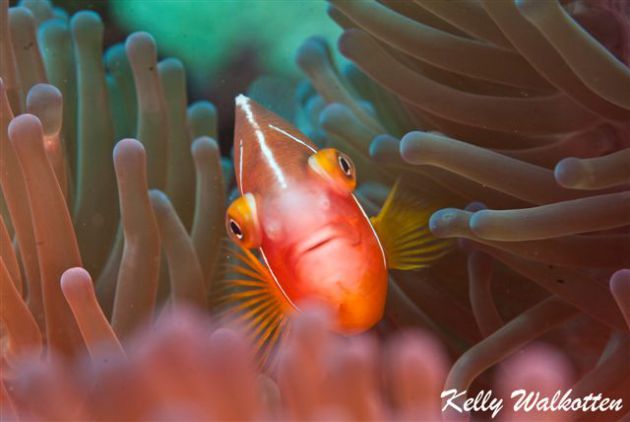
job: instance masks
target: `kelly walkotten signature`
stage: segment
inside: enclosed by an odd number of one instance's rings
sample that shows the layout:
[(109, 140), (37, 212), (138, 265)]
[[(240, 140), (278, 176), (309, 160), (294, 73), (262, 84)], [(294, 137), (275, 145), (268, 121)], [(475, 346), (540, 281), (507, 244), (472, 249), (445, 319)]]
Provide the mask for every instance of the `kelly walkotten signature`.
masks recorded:
[[(513, 401), (512, 408), (514, 412), (595, 412), (620, 411), (623, 407), (623, 400), (603, 397), (601, 393), (593, 393), (580, 397), (572, 397), (572, 390), (570, 389), (564, 392), (557, 390), (553, 396), (544, 396), (540, 392), (517, 389), (512, 392), (510, 397)], [(493, 395), (492, 390), (480, 390), (476, 396), (464, 399), (468, 390), (458, 391), (454, 389), (442, 391), (441, 396), (443, 403), (442, 412), (450, 410), (460, 413), (469, 412), (491, 412), (491, 417), (495, 418), (504, 407), (504, 400)]]

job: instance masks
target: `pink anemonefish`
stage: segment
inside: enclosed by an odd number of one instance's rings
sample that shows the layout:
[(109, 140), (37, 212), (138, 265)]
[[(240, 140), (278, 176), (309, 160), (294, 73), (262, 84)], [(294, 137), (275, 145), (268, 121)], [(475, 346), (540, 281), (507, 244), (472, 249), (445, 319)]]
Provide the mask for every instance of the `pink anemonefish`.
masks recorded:
[[(307, 137), (285, 120), (243, 95), (236, 97), (234, 167), (240, 196), (229, 206), (226, 215), (226, 230), (239, 249), (235, 254), (241, 263), (230, 268), (239, 278), (228, 282), (241, 288), (231, 290), (224, 300), (237, 303), (236, 308), (248, 320), (261, 346), (267, 341), (275, 342), (286, 321), (286, 316), (300, 308), (305, 301), (316, 300), (328, 306), (333, 314), (336, 331), (346, 334), (360, 333), (374, 326), (383, 317), (389, 269), (413, 269), (427, 266), (448, 252), (452, 241), (433, 238), (427, 226), (428, 218), (437, 207), (430, 207), (402, 194), (397, 183), (391, 191), (380, 213), (370, 220), (353, 194), (356, 183), (355, 167), (347, 155), (333, 148), (318, 149)], [(261, 260), (250, 249), (258, 249)]]

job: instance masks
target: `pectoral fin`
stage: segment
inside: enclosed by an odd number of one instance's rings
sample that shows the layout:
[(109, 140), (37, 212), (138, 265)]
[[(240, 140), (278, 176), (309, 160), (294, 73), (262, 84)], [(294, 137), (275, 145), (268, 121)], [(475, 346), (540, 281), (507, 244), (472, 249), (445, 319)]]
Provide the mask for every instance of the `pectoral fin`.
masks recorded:
[(438, 239), (431, 234), (428, 225), (429, 219), (433, 212), (444, 206), (431, 198), (419, 198), (403, 190), (400, 185), (400, 181), (397, 181), (391, 190), (380, 213), (370, 219), (385, 252), (388, 268), (393, 269), (409, 270), (427, 267), (451, 251), (454, 244), (453, 239)]
[(293, 308), (277, 285), (269, 269), (250, 251), (234, 245), (229, 252), (235, 262), (227, 264), (226, 269), (230, 275), (223, 282), (223, 290), (220, 296), (219, 303), (227, 305), (227, 314), (237, 318), (249, 332), (258, 350), (258, 357), (260, 365), (265, 365), (273, 348), (283, 334), (287, 321), (287, 315), (292, 312)]

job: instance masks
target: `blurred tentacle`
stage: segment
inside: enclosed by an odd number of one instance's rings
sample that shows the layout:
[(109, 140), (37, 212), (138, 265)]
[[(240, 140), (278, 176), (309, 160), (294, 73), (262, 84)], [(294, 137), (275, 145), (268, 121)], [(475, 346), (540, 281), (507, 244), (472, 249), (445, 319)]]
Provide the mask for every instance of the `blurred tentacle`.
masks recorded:
[(369, 217), (373, 217), (377, 215), (381, 208), (375, 204), (372, 200), (367, 198), (364, 193), (359, 188), (353, 193), (368, 216)]
[[(481, 184), (451, 172), (430, 166), (413, 166), (404, 162), (400, 155), (400, 141), (388, 135), (381, 135), (374, 139), (370, 148), (370, 155), (376, 161), (387, 165), (387, 169), (399, 173), (405, 177), (415, 178), (420, 175), (428, 178), (452, 193), (469, 201), (477, 200), (494, 204), (501, 208), (526, 207), (528, 203), (490, 188)], [(414, 190), (414, 185), (409, 188)]]
[(503, 321), (497, 310), (492, 297), (491, 285), (493, 270), (493, 261), (491, 257), (480, 251), (473, 251), (469, 254), (467, 262), (469, 282), (469, 292), (472, 309), (480, 331), (484, 337), (489, 336), (503, 325)]
[(60, 135), (63, 118), (63, 100), (61, 92), (54, 85), (44, 84), (36, 84), (29, 92), (26, 99), (26, 106), (27, 112), (36, 116), (42, 124), (44, 135), (44, 147), (49, 161), (54, 171), (58, 183), (65, 197), (68, 198), (67, 166), (64, 147)]
[(519, 52), (548, 80), (555, 86), (569, 96), (591, 110), (603, 116), (617, 120), (624, 120), (630, 118), (630, 110), (626, 107), (620, 107), (602, 97), (595, 92), (584, 82), (576, 76), (574, 67), (569, 63), (558, 53), (544, 36), (526, 19), (519, 12), (516, 2), (504, 1), (482, 0), (483, 7)]
[(49, 0), (22, 0), (19, 2), (20, 6), (21, 6), (29, 9), (33, 15), (36, 21), (37, 26), (38, 26), (48, 19), (52, 19), (54, 16), (53, 8)]
[(11, 109), (17, 114), (21, 113), (24, 109), (23, 92), (21, 85), (20, 76), (17, 65), (17, 60), (13, 48), (10, 25), (9, 24), (9, 0), (1, 0), (0, 6), (0, 74), (4, 82), (4, 87)]
[(318, 94), (314, 94), (308, 98), (303, 106), (303, 108), (309, 123), (314, 129), (318, 128), (320, 119), (320, 115), (323, 110), (327, 104), (325, 100)]
[[(198, 101), (188, 107), (187, 114), (188, 127), (191, 135), (191, 139), (195, 139), (206, 136), (216, 140), (218, 139), (217, 112), (215, 106), (211, 103), (207, 101)], [(220, 160), (225, 190), (229, 192), (235, 180), (233, 163), (231, 159), (223, 156)]]
[(327, 103), (337, 102), (348, 106), (354, 115), (370, 129), (378, 133), (383, 133), (383, 129), (378, 121), (359, 106), (357, 100), (352, 95), (346, 86), (342, 82), (333, 65), (330, 52), (326, 43), (320, 38), (314, 37), (307, 40), (302, 44), (297, 53), (296, 58), (297, 63), (306, 74), (317, 91)]
[(126, 139), (118, 142), (114, 149), (114, 164), (118, 185), (121, 219), (124, 232), (124, 247), (118, 273), (112, 316), (112, 325), (119, 338), (126, 338), (141, 323), (152, 314), (155, 304), (160, 261), (160, 242), (158, 226), (149, 200), (146, 167), (146, 156), (144, 148), (140, 142), (132, 139)]
[[(471, 345), (476, 343), (482, 338), (478, 329), (467, 297), (454, 298), (449, 288), (441, 283), (439, 278), (429, 270), (416, 272), (403, 272), (396, 275), (396, 282), (413, 300), (416, 306), (428, 316), (438, 328), (437, 334), (441, 336), (456, 353), (460, 353)], [(448, 307), (440, 306), (446, 302), (450, 303)]]
[[(484, 210), (476, 212), (471, 218), (470, 225), (473, 232), (479, 237), (490, 240), (507, 241), (521, 241), (545, 239), (614, 228), (630, 225), (630, 192), (623, 192), (604, 194), (567, 201), (558, 202), (525, 209), (507, 210)], [(567, 215), (572, 215), (568, 220)]]
[(120, 43), (107, 49), (104, 58), (107, 69), (113, 78), (119, 94), (119, 103), (117, 104), (120, 109), (120, 115), (114, 122), (117, 127), (117, 139), (136, 136), (137, 124), (137, 99), (132, 70), (128, 59), (126, 53), (124, 44)]
[(361, 184), (356, 190), (355, 193), (360, 193), (368, 200), (378, 208), (382, 207), (385, 202), (390, 191), (390, 187), (386, 185), (377, 182), (372, 181)]
[(125, 356), (123, 349), (111, 326), (102, 311), (96, 297), (91, 277), (83, 268), (77, 267), (66, 270), (61, 277), (60, 284), (65, 298), (69, 304), (82, 335), (83, 340), (92, 359), (98, 359), (103, 349), (121, 356)]
[(583, 376), (572, 386), (573, 394), (577, 397), (584, 397), (593, 392), (607, 392), (614, 386), (630, 375), (630, 367), (627, 363), (630, 352), (630, 338), (627, 333), (615, 332), (611, 337), (612, 349), (606, 357), (601, 361), (591, 370)]
[(328, 16), (342, 29), (356, 28), (357, 24), (350, 19), (337, 8), (333, 4), (328, 4), (327, 11)]
[(490, 18), (482, 7), (476, 1), (444, 2), (438, 2), (427, 0), (415, 0), (415, 3), (443, 19), (472, 37), (483, 40), (502, 48), (509, 49), (513, 48), (511, 44), (502, 32)]
[[(410, 113), (416, 121), (412, 127), (415, 130), (436, 130), (442, 133), (447, 133), (451, 137), (457, 139), (463, 139), (472, 144), (487, 148), (507, 148), (520, 149), (546, 146), (554, 142), (561, 135), (555, 134), (549, 134), (529, 135), (520, 131), (503, 132), (485, 127), (477, 127), (457, 122), (437, 115), (421, 109), (409, 103), (403, 103), (403, 105)], [(423, 123), (417, 121), (420, 117)]]
[(322, 128), (346, 139), (351, 146), (364, 155), (367, 154), (370, 143), (373, 138), (381, 133), (377, 132), (365, 125), (353, 114), (351, 109), (344, 104), (338, 103), (332, 103), (323, 108), (320, 114), (319, 120)]
[(77, 126), (77, 163), (76, 190), (73, 217), (81, 250), (85, 260), (86, 269), (90, 272), (97, 272), (104, 263), (110, 248), (118, 218), (114, 173), (109, 157), (114, 144), (114, 136), (102, 58), (103, 24), (99, 16), (95, 12), (83, 11), (74, 15), (70, 23), (75, 49), (77, 64), (77, 93), (78, 97)]
[[(440, 167), (505, 193), (535, 204), (543, 204), (585, 196), (583, 193), (570, 190), (557, 186), (552, 172), (548, 169), (510, 158), (492, 151), (443, 136), (422, 132), (410, 132), (403, 137), (400, 144), (400, 153), (404, 160), (414, 165), (427, 164)], [(538, 189), (530, 189), (533, 184)]]
[[(520, 395), (514, 395), (513, 391), (524, 390), (528, 392), (533, 390), (542, 397), (551, 397), (559, 391), (563, 392), (569, 390), (573, 376), (573, 369), (571, 363), (561, 351), (557, 350), (543, 340), (534, 342), (508, 359), (500, 367), (494, 374), (494, 384), (499, 391), (497, 396), (505, 399), (509, 397), (515, 400), (520, 399)], [(527, 415), (523, 416), (524, 409), (513, 406), (507, 406), (498, 412), (501, 419), (510, 420), (541, 420), (551, 417), (549, 412), (536, 407), (528, 408)], [(564, 421), (575, 420), (567, 416), (568, 412), (554, 413), (552, 418), (558, 421)]]
[(385, 420), (385, 402), (376, 391), (379, 387), (380, 376), (372, 369), (376, 366), (376, 360), (379, 355), (377, 344), (373, 338), (356, 336), (348, 339), (349, 341), (342, 345), (337, 345), (337, 349), (327, 362), (329, 373), (326, 381), (327, 387), (326, 396), (333, 406), (344, 408), (351, 419), (358, 420)]
[(102, 308), (107, 316), (111, 318), (116, 291), (118, 277), (124, 246), (124, 235), (122, 221), (118, 226), (113, 244), (108, 257), (97, 279), (96, 286), (97, 295)]
[(191, 151), (191, 140), (189, 131), (187, 127), (186, 102), (186, 79), (183, 65), (178, 59), (167, 59), (159, 63), (158, 69), (165, 95), (168, 113), (169, 149), (166, 188), (165, 192), (172, 202), (179, 217), (186, 228), (191, 228), (194, 209), (194, 183), (195, 173)]
[(381, 0), (381, 2), (391, 9), (398, 13), (409, 17), (423, 24), (437, 29), (443, 32), (464, 38), (468, 38), (467, 34), (435, 14), (420, 6), (415, 2), (401, 2), (397, 0)]
[[(111, 76), (112, 83), (118, 92), (119, 112), (125, 115), (124, 121), (116, 121), (117, 134), (121, 135), (128, 133), (127, 137), (137, 136), (138, 124), (138, 103), (134, 77), (124, 44), (116, 44), (108, 49), (105, 54), (105, 61)], [(123, 224), (119, 222), (110, 252), (98, 276), (97, 283), (97, 295), (102, 308), (106, 315), (111, 316), (124, 244)]]
[[(87, 420), (92, 419), (79, 404), (84, 402), (88, 389), (77, 390), (77, 380), (68, 374), (66, 364), (57, 355), (49, 356), (45, 361), (36, 356), (28, 355), (22, 358), (13, 369), (15, 381), (10, 384), (11, 390), (11, 396), (17, 408), (25, 413), (23, 419), (29, 419), (48, 418), (54, 420)], [(32, 400), (35, 396), (38, 400)]]
[(188, 107), (187, 114), (188, 127), (190, 131), (192, 139), (196, 139), (200, 137), (205, 136), (216, 139), (218, 134), (217, 127), (217, 112), (215, 106), (211, 103), (207, 101), (197, 101)]
[(455, 362), (448, 375), (445, 383), (444, 390), (454, 389), (458, 392), (467, 390), (474, 380), (484, 371), (512, 354), (532, 340), (537, 338), (550, 330), (576, 316), (577, 312), (573, 307), (556, 298), (553, 297), (545, 300), (519, 315), (498, 330), (469, 349)]
[[(517, 3), (519, 11), (524, 17), (540, 31), (571, 68), (578, 78), (599, 96), (625, 110), (627, 114), (630, 110), (630, 71), (627, 66), (618, 59), (569, 16), (558, 1), (538, 1), (526, 0)], [(574, 48), (577, 44), (581, 48)]]
[(20, 101), (22, 105), (20, 110), (24, 110), (25, 96), (34, 85), (47, 82), (45, 71), (36, 36), (36, 24), (34, 16), (27, 8), (21, 7), (9, 8), (9, 23), (11, 34), (11, 40), (20, 80), (22, 97)]
[(17, 290), (20, 296), (24, 296), (24, 287), (20, 268), (17, 257), (15, 253), (11, 238), (8, 232), (3, 218), (0, 216), (0, 257), (4, 261), (7, 271)]
[(443, 69), (488, 81), (498, 82), (507, 85), (550, 92), (551, 88), (545, 80), (539, 76), (524, 59), (514, 52), (475, 40), (458, 37), (431, 27), (398, 14), (375, 1), (351, 2), (332, 0), (333, 5), (376, 38), (418, 59), (425, 61)]
[(388, 288), (385, 314), (397, 329), (413, 328), (420, 328), (429, 330), (439, 336), (449, 349), (455, 353), (461, 353), (470, 345), (480, 340), (473, 324), (469, 323), (473, 320), (472, 314), (465, 309), (458, 307), (452, 307), (447, 310), (438, 309), (434, 304), (446, 299), (446, 294), (433, 286), (424, 279), (416, 281), (414, 287), (419, 289), (422, 293), (423, 300), (419, 302), (412, 299), (401, 286), (410, 285), (400, 278), (396, 280), (390, 276), (388, 283)]
[(9, 126), (9, 135), (22, 169), (31, 212), (40, 270), (46, 320), (46, 341), (53, 350), (57, 350), (66, 355), (72, 355), (81, 351), (82, 343), (78, 329), (59, 287), (59, 280), (62, 273), (68, 268), (81, 265), (81, 259), (71, 219), (61, 190), (50, 165), (44, 149), (44, 135), (40, 121), (34, 115), (24, 114), (13, 119)]
[(59, 7), (53, 7), (53, 17), (60, 20), (64, 22), (68, 22), (70, 18), (68, 12), (63, 9)]
[(221, 170), (220, 158), (218, 145), (214, 139), (205, 136), (195, 139), (191, 149), (196, 171), (196, 187), (194, 220), (192, 225), (191, 236), (202, 270), (207, 289), (210, 290), (217, 263), (221, 242), (225, 234), (224, 224), (225, 202), (225, 187)]
[[(491, 96), (499, 96), (521, 98), (541, 95), (538, 91), (534, 90), (507, 86), (495, 81), (489, 81), (477, 79), (469, 75), (464, 75), (445, 70), (415, 58), (383, 43), (378, 44), (391, 56), (403, 65), (408, 68), (439, 84), (453, 87), (459, 91), (466, 92), (472, 94)], [(555, 92), (552, 89), (547, 95)]]
[[(618, 136), (612, 128), (607, 125), (601, 125), (589, 130), (575, 133), (565, 136), (545, 145), (521, 149), (505, 149), (507, 146), (498, 146), (495, 152), (505, 155), (512, 158), (547, 168), (552, 168), (565, 157), (589, 158), (607, 154), (617, 149)], [(564, 187), (570, 188), (570, 186), (560, 184)]]
[(445, 357), (442, 346), (426, 333), (421, 332), (406, 332), (398, 333), (386, 346), (383, 357), (385, 373), (386, 388), (391, 389), (391, 397), (398, 412), (398, 420), (437, 420), (441, 419), (439, 401), (433, 399), (439, 396), (443, 386), (443, 382), (447, 372), (449, 363)]
[(578, 268), (616, 268), (630, 265), (630, 236), (626, 234), (617, 234), (583, 235), (556, 237), (542, 240), (524, 241), (495, 241), (484, 239), (476, 235), (469, 226), (472, 213), (455, 209), (442, 209), (432, 215), (430, 222), (431, 231), (435, 236), (445, 238), (463, 238), (472, 240), (527, 259), (545, 264)]
[(348, 30), (340, 37), (339, 46), (342, 53), (358, 65), (361, 69), (386, 88), (400, 96), (404, 100), (439, 116), (468, 125), (510, 132), (516, 131), (532, 135), (569, 132), (589, 128), (598, 122), (598, 117), (571, 100), (563, 94), (557, 94), (524, 98), (480, 95), (468, 93), (436, 82), (410, 69), (395, 59), (365, 33), (359, 30)]
[(70, 171), (68, 176), (73, 185), (75, 183), (70, 176), (76, 175), (77, 145), (77, 114), (78, 110), (77, 83), (77, 70), (75, 66), (75, 52), (68, 23), (58, 19), (54, 19), (43, 23), (38, 32), (38, 39), (42, 53), (45, 68), (50, 84), (55, 86), (61, 91), (63, 99), (63, 111), (62, 140), (65, 154)]
[(364, 98), (369, 101), (369, 103), (374, 109), (386, 132), (398, 136), (402, 136), (404, 129), (410, 125), (410, 118), (409, 114), (399, 100), (390, 93), (375, 83), (355, 66), (351, 63), (343, 67), (342, 72), (345, 78), (356, 91)]
[(13, 400), (6, 387), (4, 379), (0, 378), (0, 402), (2, 405), (2, 416), (7, 420), (18, 420), (18, 415), (15, 404)]
[(580, 159), (578, 158), (565, 158), (556, 165), (554, 172), (556, 180), (563, 186), (576, 189), (599, 189), (618, 186), (630, 185), (630, 148), (626, 148), (601, 157)]
[(191, 239), (168, 197), (159, 190), (150, 190), (149, 195), (158, 225), (161, 241), (168, 260), (168, 268), (171, 287), (171, 297), (174, 302), (181, 303), (193, 304), (203, 309), (207, 307), (207, 292), (201, 267)]
[(385, 315), (395, 323), (399, 327), (406, 327), (410, 326), (428, 328), (437, 332), (438, 328), (434, 321), (420, 308), (412, 301), (391, 277), (388, 279), (388, 286)]
[(40, 274), (30, 208), (27, 195), (23, 194), (26, 190), (24, 178), (16, 153), (8, 138), (8, 126), (13, 116), (8, 100), (2, 79), (0, 79), (0, 183), (17, 240), (20, 259), (24, 270), (26, 289), (28, 293), (27, 303), (41, 330), (45, 331), (45, 321)]
[(42, 336), (36, 321), (34, 319), (15, 284), (17, 282), (12, 277), (8, 270), (3, 255), (0, 259), (0, 294), (2, 298), (2, 306), (0, 306), (0, 319), (6, 328), (9, 342), (7, 353), (4, 357), (10, 362), (14, 359), (19, 359), (20, 355), (27, 353), (31, 353), (38, 355), (42, 353)]
[[(489, 245), (476, 243), (473, 247), (485, 252), (506, 265), (514, 271), (535, 282), (544, 288), (578, 307), (586, 313), (610, 326), (617, 327), (623, 326), (619, 313), (615, 309), (610, 292), (594, 279), (575, 270), (548, 263), (537, 263), (514, 255), (500, 249), (505, 249), (511, 252), (509, 248), (503, 248), (501, 243)], [(437, 237), (448, 237), (455, 236), (474, 240), (478, 240), (469, 227), (470, 212), (451, 209), (446, 209), (436, 212), (430, 219), (429, 226), (433, 234)], [(535, 255), (535, 251), (530, 251), (530, 255)], [(621, 242), (627, 241), (624, 237)], [(558, 252), (560, 256), (564, 252)]]
[(482, 245), (474, 246), (485, 252), (504, 264), (517, 273), (528, 279), (533, 281), (548, 291), (595, 319), (611, 327), (623, 330), (624, 326), (622, 315), (616, 307), (610, 291), (602, 284), (592, 277), (581, 272), (567, 268), (544, 264), (536, 263), (523, 259), (502, 251)]
[(127, 129), (127, 116), (125, 108), (123, 104), (124, 101), (122, 93), (117, 80), (110, 72), (105, 77), (106, 81), (109, 105), (112, 118), (114, 137), (114, 139), (123, 139), (132, 135)]
[(146, 148), (148, 160), (148, 184), (150, 188), (164, 189), (167, 181), (168, 143), (169, 132), (167, 111), (163, 89), (158, 73), (156, 43), (149, 33), (139, 32), (131, 35), (127, 38), (125, 45), (126, 53), (132, 69), (134, 78), (138, 103), (138, 116), (136, 137)]

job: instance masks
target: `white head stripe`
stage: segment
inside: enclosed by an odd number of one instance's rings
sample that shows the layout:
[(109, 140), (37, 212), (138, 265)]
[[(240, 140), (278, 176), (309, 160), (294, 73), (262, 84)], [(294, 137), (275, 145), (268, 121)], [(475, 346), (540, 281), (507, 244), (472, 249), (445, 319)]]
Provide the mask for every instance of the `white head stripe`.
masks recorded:
[[(248, 121), (254, 130), (255, 135), (266, 162), (271, 168), (278, 182), (282, 188), (287, 188), (287, 183), (281, 168), (275, 159), (273, 153), (267, 144), (264, 134), (254, 116), (250, 106), (250, 102), (249, 98), (241, 94), (236, 99), (236, 105), (243, 110)], [(241, 165), (243, 161), (241, 157)]]
[(268, 127), (278, 132), (283, 134), (306, 147), (314, 153), (316, 152), (316, 150), (301, 140), (287, 132), (275, 126), (276, 125), (269, 124)]
[(239, 180), (240, 184), (239, 188), (241, 192), (242, 195), (243, 193), (242, 189), (243, 183), (243, 163), (244, 159), (243, 154), (243, 141), (241, 137), (239, 144), (239, 173)]

